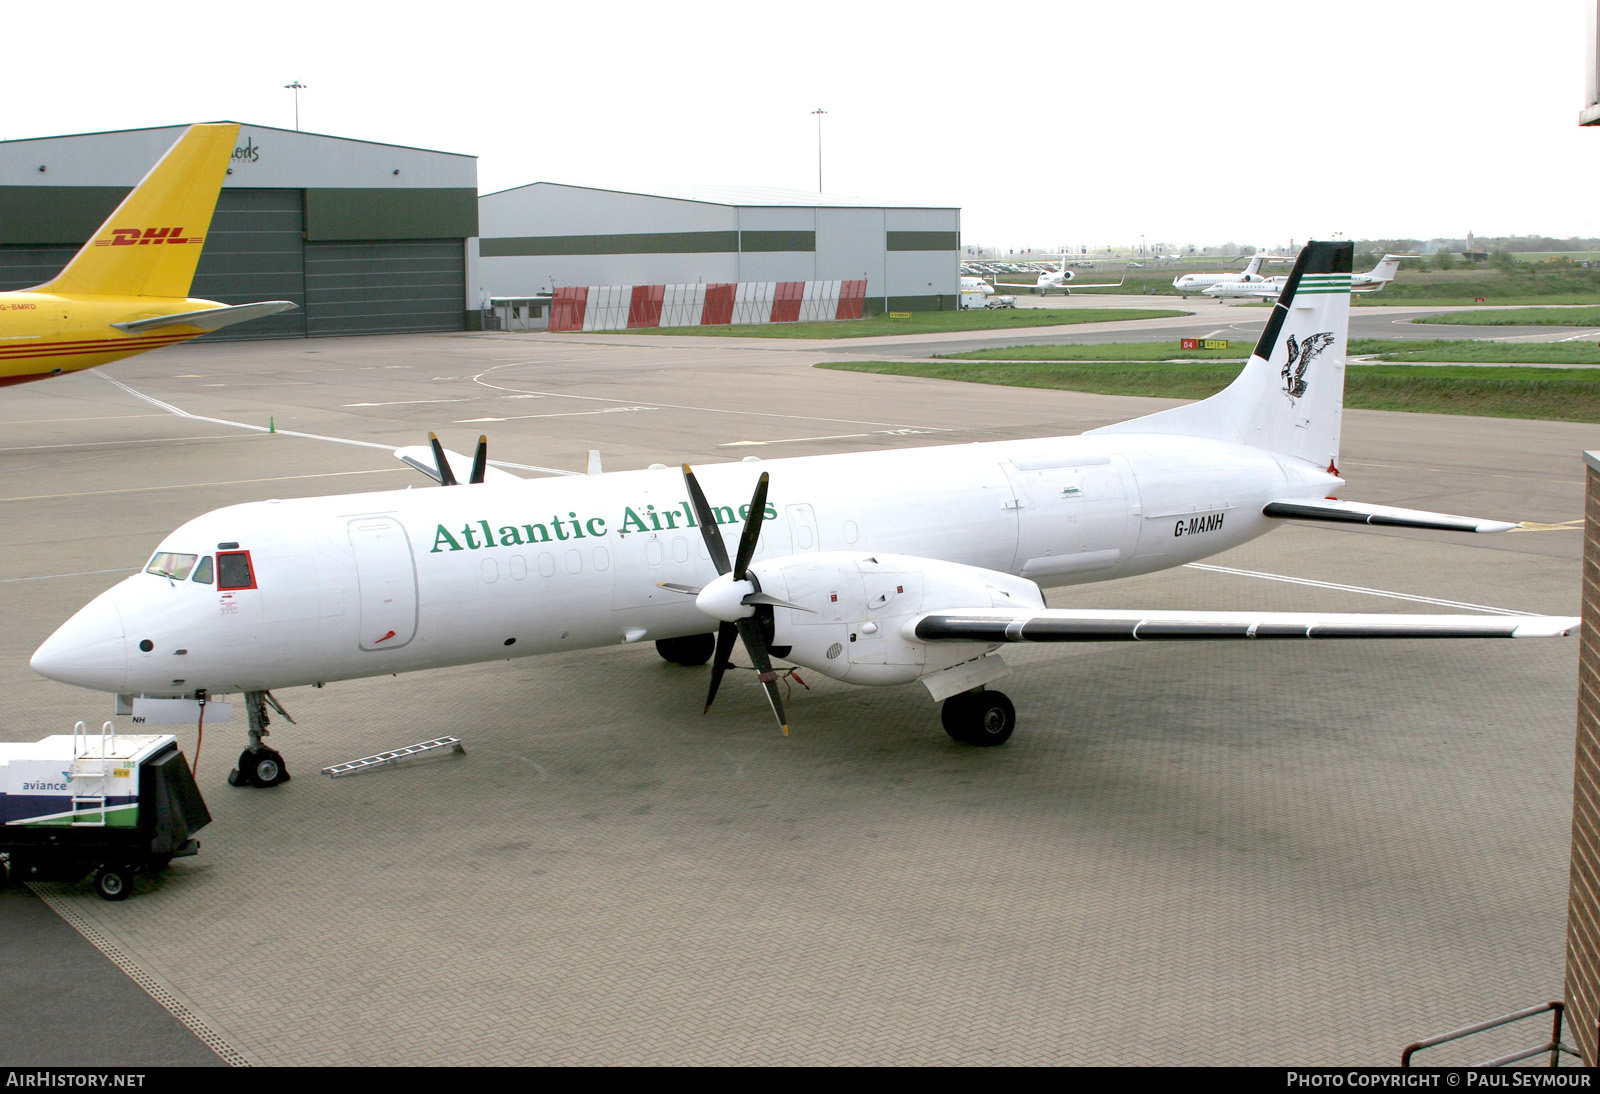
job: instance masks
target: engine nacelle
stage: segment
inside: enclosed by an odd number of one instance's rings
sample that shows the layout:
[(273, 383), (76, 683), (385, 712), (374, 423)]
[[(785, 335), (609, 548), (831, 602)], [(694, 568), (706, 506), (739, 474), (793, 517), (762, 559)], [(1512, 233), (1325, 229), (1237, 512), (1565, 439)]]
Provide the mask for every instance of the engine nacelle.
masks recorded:
[(926, 612), (956, 608), (1044, 607), (1041, 589), (1031, 580), (981, 568), (912, 556), (859, 552), (822, 552), (769, 559), (750, 566), (764, 592), (813, 611), (804, 612), (784, 607), (773, 607), (774, 647), (788, 647), (781, 657), (849, 683), (869, 685), (901, 684), (971, 661), (999, 647), (987, 642), (919, 642), (904, 624)]

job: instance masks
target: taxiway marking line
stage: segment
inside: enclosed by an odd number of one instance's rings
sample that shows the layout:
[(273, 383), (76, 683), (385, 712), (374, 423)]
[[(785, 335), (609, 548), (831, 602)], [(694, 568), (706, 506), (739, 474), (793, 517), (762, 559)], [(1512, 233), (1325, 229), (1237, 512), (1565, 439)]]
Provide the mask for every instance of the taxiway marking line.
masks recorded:
[[(652, 400), (651, 405), (659, 408), (678, 409), (713, 414), (756, 416), (896, 428), (904, 428), (904, 423), (858, 420), (810, 415), (665, 403)], [(637, 401), (597, 396), (577, 395), (568, 393), (514, 388), (489, 382), (482, 378), (502, 368), (523, 367), (532, 362), (516, 362), (494, 366), (471, 377), (472, 382), (491, 389), (535, 396), (624, 404)]]
[(14, 583), (81, 576), (89, 576), (110, 573), (130, 573), (138, 571), (139, 567), (122, 567), (116, 568), (43, 575), (5, 579), (0, 579), (0, 584)]
[(382, 402), (362, 402), (342, 405), (343, 408), (369, 408), (396, 405), (436, 404), (445, 403), (454, 403), (468, 401), (468, 399), (419, 399), (417, 400), (406, 400)]
[(945, 429), (889, 429), (849, 434), (780, 439), (767, 441), (744, 440), (719, 444), (718, 447), (748, 447), (840, 439), (855, 439), (878, 436), (905, 436), (950, 431)]
[(147, 486), (120, 489), (62, 493), (26, 496), (0, 497), (0, 502), (7, 502), (60, 499), (64, 498), (117, 495), (141, 492), (150, 492), (260, 483), (361, 475), (390, 474), (410, 470), (402, 466), (391, 468), (255, 478), (248, 479)]
[[(205, 435), (172, 439), (166, 438), (149, 438), (130, 440), (62, 443), (54, 445), (17, 446), (0, 448), (0, 452), (16, 452), (78, 448), (91, 448), (145, 444), (154, 444), (169, 445), (177, 441), (182, 442), (217, 439), (237, 439), (235, 434), (225, 435)], [(149, 417), (161, 417), (158, 415), (149, 415)]]
[(474, 424), (573, 416), (582, 416), (608, 414), (622, 412), (654, 411), (661, 408), (657, 406), (628, 405), (611, 407), (595, 410), (536, 414), (500, 417), (487, 417), (452, 421), (452, 424)]
[(1473, 611), (1508, 616), (1533, 616), (1537, 613), (1466, 602), (1408, 594), (1399, 592), (1264, 572), (1247, 570), (1202, 563), (1188, 563), (1185, 568), (1221, 573), (1338, 591), (1351, 592), (1437, 606), (1469, 609)]
[[(145, 394), (96, 370), (96, 375), (133, 396), (176, 416), (266, 434), (289, 436), (378, 449), (392, 452), (403, 446), (287, 430), (278, 429), (224, 419), (194, 414)], [(514, 466), (520, 469), (559, 475), (577, 475), (581, 472), (533, 465), (503, 464), (499, 461), (489, 461), (494, 466)], [(248, 480), (253, 481), (274, 481), (270, 480)]]

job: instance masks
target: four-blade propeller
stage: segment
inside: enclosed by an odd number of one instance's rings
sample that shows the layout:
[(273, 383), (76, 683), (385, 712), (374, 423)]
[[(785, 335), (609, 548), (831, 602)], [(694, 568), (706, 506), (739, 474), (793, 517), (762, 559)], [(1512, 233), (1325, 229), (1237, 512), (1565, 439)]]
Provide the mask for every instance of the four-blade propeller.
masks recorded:
[(698, 608), (719, 622), (706, 708), (709, 712), (725, 672), (731, 665), (730, 656), (736, 635), (743, 642), (783, 733), (788, 735), (787, 715), (777, 687), (778, 678), (772, 667), (769, 640), (774, 605), (810, 611), (762, 592), (757, 577), (748, 567), (757, 545), (765, 515), (769, 476), (763, 471), (754, 492), (735, 557), (731, 564), (714, 514), (691, 468), (685, 463), (683, 473), (696, 520), (719, 576), (701, 590), (666, 583), (663, 587), (695, 595)]

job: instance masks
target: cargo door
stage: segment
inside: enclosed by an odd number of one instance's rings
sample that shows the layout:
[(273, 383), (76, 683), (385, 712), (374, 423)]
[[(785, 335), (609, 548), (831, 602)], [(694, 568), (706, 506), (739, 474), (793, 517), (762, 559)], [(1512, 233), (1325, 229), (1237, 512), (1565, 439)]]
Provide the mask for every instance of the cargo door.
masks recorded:
[(415, 565), (408, 536), (399, 521), (388, 517), (367, 517), (350, 520), (348, 528), (357, 568), (360, 604), (360, 649), (370, 651), (397, 649), (409, 643), (415, 635), (417, 620), (417, 591)]
[(1117, 566), (1132, 543), (1129, 512), (1120, 470), (1106, 456), (1020, 461), (1004, 466), (1015, 493), (1019, 521), (1017, 550), (1012, 571), (1047, 584), (1072, 582)]

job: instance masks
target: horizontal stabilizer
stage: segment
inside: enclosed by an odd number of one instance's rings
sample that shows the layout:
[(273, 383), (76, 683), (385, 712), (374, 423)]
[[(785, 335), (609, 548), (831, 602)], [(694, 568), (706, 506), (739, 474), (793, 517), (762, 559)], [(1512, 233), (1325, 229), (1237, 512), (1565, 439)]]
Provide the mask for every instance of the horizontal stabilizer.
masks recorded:
[[(429, 445), (412, 445), (395, 450), (395, 456), (424, 474), (436, 483), (443, 481), (435, 462), (433, 448)], [(457, 483), (465, 483), (469, 481), (474, 462), (473, 458), (450, 450), (443, 450)], [(491, 465), (486, 465), (483, 482), (498, 483), (523, 481), (521, 477)]]
[(962, 609), (923, 614), (905, 624), (905, 637), (923, 641), (1008, 642), (1082, 642), (1225, 639), (1334, 638), (1514, 638), (1563, 636), (1578, 628), (1580, 620), (1575, 617), (1268, 612), (1222, 611), (1166, 611), (1038, 609), (1010, 612), (987, 609)]
[(295, 309), (297, 305), (288, 301), (267, 301), (238, 305), (225, 305), (214, 308), (110, 324), (114, 328), (133, 334), (179, 326), (194, 327), (209, 332), (239, 323)]
[(1483, 533), (1504, 532), (1517, 527), (1515, 523), (1403, 508), (1327, 499), (1270, 502), (1262, 511), (1265, 516), (1278, 518), (1355, 523), (1374, 525)]

